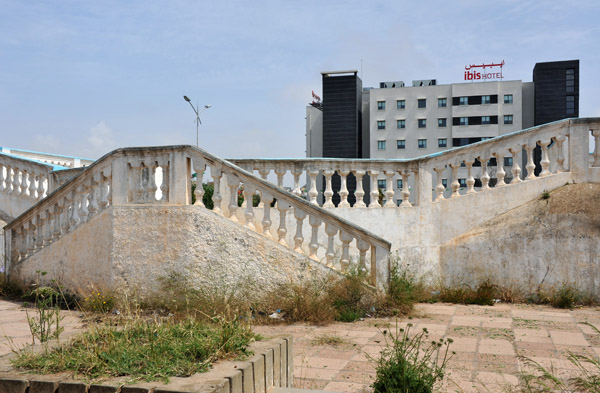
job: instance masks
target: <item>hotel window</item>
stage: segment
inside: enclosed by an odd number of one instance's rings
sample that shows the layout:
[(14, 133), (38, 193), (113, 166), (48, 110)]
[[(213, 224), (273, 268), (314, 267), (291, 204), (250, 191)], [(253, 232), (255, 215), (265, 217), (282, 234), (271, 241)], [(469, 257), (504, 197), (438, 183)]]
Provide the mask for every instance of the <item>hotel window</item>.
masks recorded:
[(405, 140), (397, 140), (397, 149), (405, 149), (406, 145)]
[(378, 150), (386, 150), (386, 141), (384, 140), (382, 141), (378, 141)]
[(381, 189), (386, 189), (386, 180), (384, 179), (379, 179), (377, 182), (378, 188)]
[(443, 148), (447, 147), (447, 139), (445, 138), (439, 138), (438, 141), (438, 147)]
[(513, 166), (513, 158), (511, 157), (504, 157), (504, 166)]
[(385, 120), (381, 121), (377, 121), (377, 128), (378, 130), (382, 130), (385, 129)]
[(445, 98), (438, 98), (438, 107), (446, 107), (447, 105), (447, 99)]
[(418, 148), (425, 149), (423, 148), (427, 148), (427, 139), (418, 139)]
[(507, 94), (509, 95), (504, 95), (504, 103), (507, 104), (512, 104), (513, 102), (513, 95), (511, 94)]
[(418, 128), (426, 128), (426, 119), (418, 119)]
[(386, 102), (384, 101), (377, 101), (377, 109), (380, 110), (385, 110), (386, 108)]
[(466, 96), (461, 96), (463, 97), (459, 97), (459, 105), (468, 105), (468, 97)]
[(405, 120), (403, 119), (399, 120), (397, 120), (397, 128), (400, 129), (404, 129), (406, 126)]
[(464, 178), (459, 178), (458, 180), (460, 188), (465, 188), (467, 186), (466, 181), (466, 179)]
[(448, 180), (446, 179), (442, 179), (442, 184), (444, 188), (448, 188)]
[(569, 115), (574, 115), (575, 113), (575, 103), (574, 96), (566, 96), (566, 114)]
[(460, 117), (459, 120), (459, 125), (464, 126), (468, 125), (469, 124), (468, 117)]
[(397, 179), (397, 187), (398, 189), (402, 189), (403, 187), (403, 180), (401, 179)]
[(438, 118), (438, 127), (446, 127), (447, 123), (447, 119), (445, 118)]
[(575, 82), (574, 78), (575, 76), (574, 69), (567, 69), (566, 72), (566, 92), (568, 93), (572, 93), (574, 92)]
[(482, 116), (481, 119), (481, 124), (491, 124), (490, 117), (491, 116)]
[(418, 108), (426, 108), (426, 99), (418, 99)]
[(513, 124), (513, 115), (504, 115), (504, 124)]
[(397, 100), (397, 109), (404, 109), (405, 107), (405, 100)]
[(481, 104), (490, 104), (491, 102), (491, 97), (489, 95), (485, 95), (481, 97)]

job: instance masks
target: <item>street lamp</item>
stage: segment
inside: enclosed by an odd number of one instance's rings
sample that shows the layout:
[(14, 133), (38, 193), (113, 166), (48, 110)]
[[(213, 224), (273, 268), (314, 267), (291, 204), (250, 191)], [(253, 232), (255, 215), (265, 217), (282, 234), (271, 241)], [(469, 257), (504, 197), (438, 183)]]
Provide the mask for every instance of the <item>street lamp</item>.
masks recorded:
[(190, 105), (194, 111), (196, 115), (197, 141), (197, 146), (199, 146), (199, 126), (201, 123), (200, 117), (199, 115), (205, 110), (211, 107), (211, 105), (204, 105), (204, 107), (202, 110), (198, 111), (198, 103), (196, 107), (195, 108), (191, 102), (190, 98), (184, 95), (183, 97), (185, 101), (187, 101)]

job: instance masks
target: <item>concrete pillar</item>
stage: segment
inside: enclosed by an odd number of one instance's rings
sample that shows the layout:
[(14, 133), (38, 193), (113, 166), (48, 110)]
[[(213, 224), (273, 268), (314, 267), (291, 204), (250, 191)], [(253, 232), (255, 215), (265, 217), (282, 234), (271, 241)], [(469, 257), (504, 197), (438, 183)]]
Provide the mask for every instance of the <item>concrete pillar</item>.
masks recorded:
[(112, 159), (111, 171), (112, 175), (112, 205), (122, 205), (128, 203), (128, 193), (129, 173), (129, 169), (126, 157), (125, 156), (121, 156)]
[(589, 165), (589, 137), (590, 133), (588, 124), (577, 124), (570, 121), (569, 128), (569, 167), (573, 181), (578, 183), (588, 181)]
[(189, 205), (191, 202), (191, 160), (184, 151), (176, 151), (171, 153), (170, 163), (169, 168), (170, 174), (169, 178), (170, 182), (169, 193), (169, 203), (183, 205)]
[(427, 206), (432, 203), (433, 187), (433, 170), (422, 164), (419, 164), (419, 166), (415, 181), (416, 189), (417, 194), (415, 199), (417, 206)]

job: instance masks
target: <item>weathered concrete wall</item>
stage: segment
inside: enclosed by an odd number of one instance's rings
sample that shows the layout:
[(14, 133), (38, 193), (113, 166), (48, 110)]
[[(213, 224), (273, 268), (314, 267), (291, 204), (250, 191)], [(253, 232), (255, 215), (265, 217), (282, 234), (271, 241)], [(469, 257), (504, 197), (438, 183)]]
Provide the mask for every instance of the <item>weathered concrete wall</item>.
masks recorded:
[(25, 284), (34, 282), (38, 277), (37, 271), (44, 271), (48, 273), (43, 280), (56, 279), (58, 283), (71, 291), (82, 293), (89, 293), (90, 288), (104, 289), (109, 286), (112, 280), (111, 258), (112, 240), (112, 218), (110, 208), (91, 218), (91, 219), (71, 232), (61, 237), (48, 247), (43, 248), (21, 262), (12, 263), (10, 274), (12, 280)]
[(114, 288), (134, 288), (138, 291), (152, 291), (160, 288), (164, 279), (184, 277), (191, 286), (200, 289), (232, 292), (236, 290), (267, 289), (277, 284), (300, 279), (311, 272), (320, 274), (332, 272), (329, 268), (290, 250), (246, 228), (208, 210), (194, 206), (129, 206), (113, 207), (114, 227), (114, 242), (112, 251)]
[(600, 294), (600, 184), (571, 184), (554, 191), (547, 200), (538, 198), (518, 208), (508, 212), (464, 234), (444, 243), (440, 248), (440, 264), (443, 276), (455, 282), (474, 283), (487, 277), (506, 285), (513, 284), (529, 290), (535, 290), (540, 283), (551, 286), (559, 286), (564, 283), (573, 283), (580, 289), (593, 294)]
[(254, 232), (208, 210), (194, 206), (128, 205), (110, 207), (58, 240), (11, 267), (11, 278), (26, 284), (35, 281), (38, 277), (37, 271), (46, 271), (45, 280), (55, 279), (68, 290), (86, 294), (91, 288), (110, 289), (120, 292), (128, 292), (143, 296), (154, 293), (169, 279), (184, 279), (192, 288), (229, 293), (242, 290), (252, 293), (254, 289), (269, 289), (280, 283), (299, 280), (313, 272), (321, 276), (332, 270)]

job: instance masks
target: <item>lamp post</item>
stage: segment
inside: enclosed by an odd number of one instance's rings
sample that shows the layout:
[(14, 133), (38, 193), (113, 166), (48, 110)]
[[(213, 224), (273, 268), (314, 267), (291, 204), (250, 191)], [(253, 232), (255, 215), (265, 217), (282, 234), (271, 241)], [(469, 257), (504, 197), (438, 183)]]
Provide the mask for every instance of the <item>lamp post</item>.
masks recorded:
[(211, 105), (205, 105), (203, 109), (199, 111), (198, 110), (199, 105), (197, 104), (195, 108), (191, 102), (190, 98), (184, 95), (183, 97), (185, 101), (187, 101), (190, 105), (194, 111), (196, 115), (196, 119), (197, 137), (197, 146), (199, 146), (199, 126), (201, 122), (199, 114), (203, 112), (205, 110), (211, 107)]

